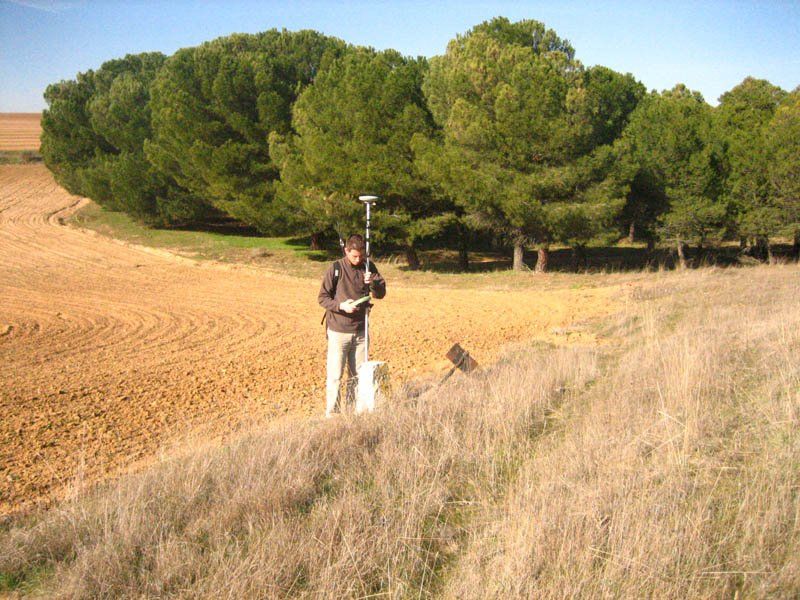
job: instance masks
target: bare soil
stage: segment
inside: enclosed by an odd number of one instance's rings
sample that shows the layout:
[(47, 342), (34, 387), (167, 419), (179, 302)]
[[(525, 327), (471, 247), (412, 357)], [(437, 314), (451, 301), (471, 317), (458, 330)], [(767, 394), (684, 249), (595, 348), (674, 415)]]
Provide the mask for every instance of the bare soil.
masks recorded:
[[(67, 217), (90, 200), (73, 196), (58, 186), (43, 165), (0, 165), (0, 414), (0, 515), (15, 512), (36, 502), (61, 497), (77, 481), (87, 485), (151, 461), (161, 449), (190, 435), (214, 440), (245, 427), (277, 418), (305, 418), (323, 413), (325, 338), (316, 301), (320, 278), (296, 278), (253, 267), (193, 261), (164, 251), (135, 246), (62, 224)], [(371, 357), (389, 362), (394, 385), (417, 378), (440, 376), (449, 365), (443, 354), (458, 340), (483, 365), (492, 364), (506, 344), (540, 339), (555, 343), (595, 343), (590, 329), (579, 325), (615, 311), (623, 294), (619, 285), (578, 289), (543, 289), (533, 277), (530, 290), (447, 289), (388, 283), (388, 295), (373, 309)]]
[(38, 150), (40, 146), (41, 124), (40, 126), (41, 113), (0, 113), (0, 151)]

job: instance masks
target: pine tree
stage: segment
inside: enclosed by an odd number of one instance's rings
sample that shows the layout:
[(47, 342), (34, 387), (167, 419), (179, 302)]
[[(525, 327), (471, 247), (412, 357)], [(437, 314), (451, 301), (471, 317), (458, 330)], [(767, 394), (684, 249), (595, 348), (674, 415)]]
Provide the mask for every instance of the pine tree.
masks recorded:
[(732, 227), (738, 235), (745, 239), (754, 239), (771, 255), (769, 239), (777, 234), (780, 228), (780, 210), (771, 194), (768, 175), (769, 160), (765, 135), (765, 131), (780, 102), (787, 95), (784, 91), (764, 80), (759, 80), (748, 77), (740, 84), (721, 96), (719, 105), (714, 112), (718, 132), (725, 145), (726, 173), (724, 193), (731, 211)]
[(83, 171), (91, 166), (95, 156), (95, 150), (103, 146), (103, 140), (92, 128), (87, 106), (95, 91), (95, 75), (93, 71), (77, 74), (75, 79), (52, 84), (46, 88), (44, 95), (48, 108), (43, 111), (42, 118), (41, 153), (45, 164), (53, 174), (57, 182), (70, 192), (77, 195), (86, 195), (83, 183)]
[(107, 61), (96, 71), (78, 74), (76, 80), (53, 85), (47, 89), (46, 98), (50, 106), (43, 116), (43, 153), (47, 165), (54, 173), (58, 181), (73, 193), (87, 196), (106, 208), (123, 211), (145, 222), (167, 224), (177, 219), (197, 218), (206, 213), (209, 207), (191, 198), (168, 178), (156, 172), (144, 156), (144, 144), (151, 135), (150, 85), (166, 59), (161, 53), (145, 53)]
[(681, 267), (686, 265), (685, 250), (686, 244), (693, 243), (701, 246), (721, 240), (725, 231), (726, 204), (722, 196), (722, 183), (724, 172), (722, 147), (715, 135), (711, 108), (700, 95), (680, 84), (661, 94), (654, 93), (645, 98), (631, 116), (630, 122), (618, 144), (618, 150), (631, 190), (644, 188), (646, 194), (632, 200), (640, 203), (639, 214), (657, 216), (655, 223), (649, 223), (662, 239), (673, 244)]
[(793, 238), (793, 254), (796, 259), (800, 258), (800, 87), (784, 98), (765, 130), (765, 139), (768, 159), (768, 183), (771, 197), (778, 212), (779, 224), (778, 233)]
[(416, 244), (420, 239), (437, 235), (449, 220), (440, 213), (447, 209), (436, 202), (415, 168), (409, 144), (415, 134), (428, 135), (433, 124), (421, 93), (421, 82), (428, 63), (422, 58), (407, 58), (394, 51), (377, 52), (371, 49), (357, 48), (330, 62), (317, 76), (313, 84), (306, 88), (295, 104), (293, 126), (297, 135), (285, 137), (273, 135), (272, 153), (280, 158), (281, 174), (279, 201), (284, 207), (278, 212), (294, 215), (294, 225), (311, 233), (354, 227), (362, 209), (354, 200), (359, 194), (372, 193), (383, 197), (374, 218), (376, 240), (399, 245), (404, 249), (410, 266), (417, 268)]
[[(514, 247), (514, 269), (522, 269), (523, 249), (529, 242), (539, 247), (537, 270), (545, 270), (550, 243), (579, 239), (581, 244), (595, 237), (623, 203), (611, 193), (611, 187), (597, 185), (597, 165), (607, 161), (589, 159), (591, 152), (617, 134), (640, 92), (633, 86), (618, 85), (616, 75), (600, 70), (587, 72), (575, 59), (572, 46), (536, 20), (511, 23), (502, 17), (480, 25), (451, 41), (444, 56), (434, 58), (423, 88), (435, 120), (442, 130), (441, 140), (416, 140), (417, 158), (431, 183), (451, 191), (452, 197), (475, 222), (498, 233)], [(607, 111), (606, 100), (625, 98), (620, 106)], [(627, 104), (628, 93), (634, 99)]]
[(236, 34), (206, 43), (198, 47), (179, 50), (165, 64), (152, 86), (153, 139), (146, 144), (146, 155), (162, 174), (176, 182), (193, 196), (206, 200), (219, 210), (264, 232), (272, 232), (281, 224), (271, 205), (279, 172), (269, 152), (269, 137), (272, 132), (286, 134), (291, 131), (291, 111), (298, 94), (316, 75), (327, 52), (333, 55), (345, 47), (344, 42), (310, 31), (294, 32), (271, 30), (257, 35)]

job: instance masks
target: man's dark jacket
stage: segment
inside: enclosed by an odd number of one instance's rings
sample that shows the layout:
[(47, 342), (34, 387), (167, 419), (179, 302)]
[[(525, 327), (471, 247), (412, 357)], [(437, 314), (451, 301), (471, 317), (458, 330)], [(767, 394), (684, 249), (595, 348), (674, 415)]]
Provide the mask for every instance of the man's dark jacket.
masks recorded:
[[(374, 262), (370, 261), (370, 271), (373, 275), (369, 288), (364, 283), (364, 275), (367, 267), (364, 262), (354, 267), (346, 257), (332, 264), (327, 271), (323, 279), (318, 298), (319, 304), (326, 309), (326, 317), (327, 327), (334, 331), (344, 333), (354, 333), (363, 331), (368, 302), (361, 303), (353, 314), (349, 314), (339, 310), (339, 305), (348, 299), (357, 300), (371, 292), (375, 298), (380, 299), (386, 296), (386, 286), (385, 281), (378, 271)], [(338, 281), (334, 282), (337, 267), (339, 272)]]

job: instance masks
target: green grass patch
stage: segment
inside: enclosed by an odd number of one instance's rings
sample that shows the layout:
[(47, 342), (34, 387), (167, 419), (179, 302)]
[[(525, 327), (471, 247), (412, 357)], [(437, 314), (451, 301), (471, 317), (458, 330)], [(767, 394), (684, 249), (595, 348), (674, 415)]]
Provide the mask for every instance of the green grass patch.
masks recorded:
[(0, 592), (6, 592), (15, 590), (19, 585), (22, 581), (14, 575), (4, 573), (0, 573)]
[(311, 251), (307, 240), (288, 237), (267, 237), (253, 234), (249, 232), (235, 233), (147, 227), (124, 213), (107, 210), (91, 202), (81, 209), (70, 219), (70, 223), (76, 226), (96, 231), (101, 234), (135, 244), (166, 249), (190, 258), (228, 262), (261, 264), (274, 267), (282, 271), (291, 271), (298, 266), (307, 265), (313, 269), (314, 276), (319, 270), (319, 263), (329, 260), (329, 253), (325, 251)]
[(42, 162), (42, 158), (38, 151), (32, 150), (7, 150), (3, 151), (0, 151), (0, 164), (30, 164)]
[(25, 594), (34, 592), (40, 589), (43, 585), (45, 581), (51, 578), (55, 571), (52, 565), (33, 567), (21, 574), (4, 573), (0, 572), (0, 593), (4, 593), (15, 592)]

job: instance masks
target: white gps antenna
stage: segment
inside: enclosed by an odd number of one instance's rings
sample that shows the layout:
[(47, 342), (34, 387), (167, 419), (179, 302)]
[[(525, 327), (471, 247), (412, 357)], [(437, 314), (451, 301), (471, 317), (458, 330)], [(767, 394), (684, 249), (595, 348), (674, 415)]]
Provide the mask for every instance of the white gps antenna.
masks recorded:
[[(366, 260), (366, 273), (370, 273), (370, 228), (371, 208), (380, 198), (374, 195), (359, 195), (358, 200), (364, 204), (366, 209), (366, 236), (365, 240)], [(365, 315), (365, 361), (368, 361), (369, 337), (369, 306)]]
[[(364, 361), (358, 369), (357, 378), (356, 403), (355, 414), (374, 411), (376, 407), (377, 396), (384, 392), (388, 379), (388, 372), (386, 363), (382, 361), (369, 361), (369, 316), (370, 308), (368, 304), (365, 315), (365, 354)], [(366, 255), (366, 272), (370, 273), (370, 227), (371, 207), (379, 201), (380, 197), (373, 195), (359, 195), (358, 200), (364, 204), (366, 209), (366, 241), (365, 245)]]
[(370, 228), (371, 208), (380, 198), (379, 196), (369, 195), (359, 195), (358, 200), (364, 204), (366, 209), (366, 236), (365, 240), (366, 244), (366, 272), (370, 273)]

